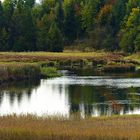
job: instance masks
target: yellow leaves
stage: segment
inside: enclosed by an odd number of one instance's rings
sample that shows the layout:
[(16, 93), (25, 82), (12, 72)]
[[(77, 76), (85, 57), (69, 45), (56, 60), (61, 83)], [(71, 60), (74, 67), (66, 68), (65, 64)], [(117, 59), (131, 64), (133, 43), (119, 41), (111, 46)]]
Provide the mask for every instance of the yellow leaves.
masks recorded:
[(130, 28), (134, 27), (138, 24), (140, 23), (140, 8), (133, 8), (131, 14), (130, 12), (130, 17), (129, 15), (128, 19), (126, 23), (126, 27)]
[(112, 5), (105, 5), (100, 11), (98, 17), (99, 18), (100, 18), (110, 13), (112, 9)]

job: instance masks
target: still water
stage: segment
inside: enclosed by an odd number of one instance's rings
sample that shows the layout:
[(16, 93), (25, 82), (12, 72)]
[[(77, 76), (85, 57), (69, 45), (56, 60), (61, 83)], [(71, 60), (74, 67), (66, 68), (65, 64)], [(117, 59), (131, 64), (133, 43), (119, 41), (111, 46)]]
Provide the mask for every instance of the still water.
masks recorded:
[(65, 76), (55, 78), (47, 79), (42, 79), (38, 81), (26, 81), (15, 83), (8, 83), (5, 85), (1, 86), (0, 91), (0, 115), (7, 115), (15, 113), (16, 114), (32, 114), (40, 116), (49, 116), (60, 115), (69, 116), (74, 113), (76, 113), (82, 117), (88, 115), (93, 116), (97, 116), (119, 114), (121, 115), (126, 114), (140, 114), (140, 74), (136, 73), (124, 74), (108, 74), (96, 73), (92, 69), (88, 70), (77, 70), (69, 71), (65, 70), (61, 71)]

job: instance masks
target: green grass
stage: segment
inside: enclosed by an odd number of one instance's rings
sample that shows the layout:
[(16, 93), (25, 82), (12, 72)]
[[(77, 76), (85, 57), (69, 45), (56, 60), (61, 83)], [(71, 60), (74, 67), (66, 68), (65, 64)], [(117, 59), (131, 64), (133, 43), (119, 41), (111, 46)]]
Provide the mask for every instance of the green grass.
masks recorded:
[(42, 77), (50, 78), (51, 77), (55, 77), (62, 76), (58, 73), (57, 68), (53, 67), (42, 67), (41, 69), (41, 73)]
[(130, 55), (126, 57), (125, 58), (125, 59), (138, 62), (140, 65), (140, 52), (138, 53), (137, 53)]
[(126, 57), (125, 59), (128, 60), (135, 62), (137, 67), (135, 68), (138, 70), (140, 70), (140, 52), (133, 54)]
[(140, 70), (140, 65), (135, 68), (138, 70)]
[(79, 119), (74, 119), (72, 118), (68, 120), (69, 119), (63, 118), (38, 118), (34, 116), (9, 116), (5, 117), (0, 117), (0, 139), (3, 140), (139, 140), (140, 138), (140, 116), (125, 116), (105, 117), (89, 118), (83, 119), (85, 120)]

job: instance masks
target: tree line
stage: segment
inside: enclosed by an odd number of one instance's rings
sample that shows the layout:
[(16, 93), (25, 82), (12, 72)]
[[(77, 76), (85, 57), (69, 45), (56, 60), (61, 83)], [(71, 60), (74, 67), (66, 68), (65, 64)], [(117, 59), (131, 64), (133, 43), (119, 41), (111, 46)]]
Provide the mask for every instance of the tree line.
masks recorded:
[(77, 40), (84, 42), (88, 42), (88, 46), (96, 50), (100, 49), (109, 50), (107, 51), (121, 50), (132, 53), (140, 50), (140, 0), (43, 0), (38, 3), (33, 0), (5, 0), (2, 2), (0, 2), (0, 51), (48, 51), (59, 52), (63, 51), (65, 45), (71, 45)]

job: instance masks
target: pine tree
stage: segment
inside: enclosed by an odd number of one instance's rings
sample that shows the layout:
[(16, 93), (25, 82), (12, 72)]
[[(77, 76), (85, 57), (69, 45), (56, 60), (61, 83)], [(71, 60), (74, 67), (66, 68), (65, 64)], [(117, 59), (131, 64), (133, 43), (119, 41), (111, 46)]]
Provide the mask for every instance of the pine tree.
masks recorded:
[(54, 22), (53, 24), (52, 22), (50, 29), (48, 33), (48, 39), (49, 51), (58, 52), (62, 52), (63, 50), (63, 38), (61, 33), (58, 27), (57, 28), (57, 24)]
[(68, 2), (66, 0), (66, 3), (64, 3), (64, 10), (65, 14), (64, 19), (64, 34), (66, 42), (67, 44), (68, 42), (68, 44), (73, 42), (77, 37), (77, 31), (78, 23), (75, 15), (75, 11), (74, 2), (71, 0)]
[(29, 5), (28, 7), (25, 2), (23, 0), (19, 0), (17, 6), (17, 7), (14, 12), (13, 19), (14, 23), (13, 27), (14, 31), (13, 29), (14, 41), (13, 50), (16, 51), (35, 51), (36, 49), (36, 31), (33, 21), (31, 13), (31, 9)]

